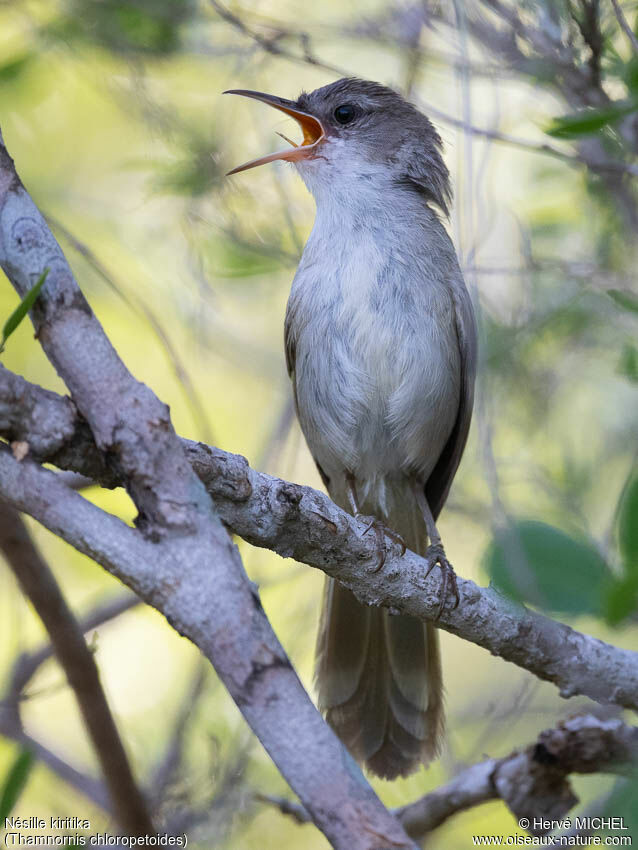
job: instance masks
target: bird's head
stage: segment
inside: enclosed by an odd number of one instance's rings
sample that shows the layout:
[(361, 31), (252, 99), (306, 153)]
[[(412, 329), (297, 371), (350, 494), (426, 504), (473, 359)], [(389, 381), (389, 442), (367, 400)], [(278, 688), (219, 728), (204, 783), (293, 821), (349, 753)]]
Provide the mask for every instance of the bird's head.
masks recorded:
[(394, 187), (420, 192), (426, 201), (434, 203), (446, 214), (451, 196), (448, 170), (441, 156), (441, 139), (429, 119), (395, 91), (380, 84), (353, 78), (345, 78), (309, 93), (303, 93), (294, 101), (247, 90), (233, 90), (226, 92), (259, 100), (281, 111), (295, 119), (303, 132), (303, 140), (298, 144), (285, 137), (290, 147), (238, 166), (229, 175), (277, 160), (292, 161), (315, 197), (347, 186), (349, 193), (370, 184), (376, 185), (381, 193)]

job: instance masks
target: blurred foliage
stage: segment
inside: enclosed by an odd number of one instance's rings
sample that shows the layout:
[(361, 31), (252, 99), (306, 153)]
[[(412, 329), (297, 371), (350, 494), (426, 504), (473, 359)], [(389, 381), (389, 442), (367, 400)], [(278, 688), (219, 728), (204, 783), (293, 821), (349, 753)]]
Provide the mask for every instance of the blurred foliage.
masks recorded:
[[(562, 95), (562, 68), (544, 60), (518, 36), (464, 47), (456, 29), (441, 22), (453, 6), (473, 20), (497, 20), (478, 0), (465, 4), (403, 3), (371, 0), (310, 6), (298, 0), (220, 5), (192, 0), (8, 0), (0, 5), (0, 102), (3, 133), (22, 178), (49, 219), (94, 310), (129, 368), (168, 402), (178, 432), (247, 455), (254, 465), (286, 478), (322, 486), (295, 425), (289, 426), (290, 393), (281, 345), (283, 314), (292, 275), (312, 223), (313, 205), (291, 170), (277, 164), (226, 180), (226, 170), (276, 145), (274, 131), (297, 132), (272, 113), (219, 95), (235, 84), (291, 97), (349, 73), (390, 83), (433, 109), (457, 192), (451, 231), (481, 318), (481, 357), (476, 414), (470, 441), (439, 530), (460, 573), (481, 581), (487, 576), (503, 591), (626, 648), (638, 650), (637, 492), (638, 391), (636, 188), (628, 167), (636, 165), (638, 61), (609, 4), (601, 4), (599, 33), (574, 0), (528, 0), (515, 6), (522, 22), (558, 36), (595, 96), (590, 104)], [(157, 803), (165, 821), (183, 822), (191, 847), (326, 848), (322, 836), (255, 800), (255, 792), (290, 793), (260, 746), (246, 744), (242, 718), (211, 672), (197, 697), (189, 695), (199, 656), (153, 612), (141, 608), (101, 627), (95, 656), (138, 775), (151, 787), (185, 709), (187, 717), (179, 764)], [(505, 754), (589, 702), (560, 700), (553, 687), (442, 633), (448, 713), (448, 748), (436, 765), (403, 781), (374, 784), (387, 805), (402, 805), (445, 781), (458, 764)], [(260, 586), (263, 605), (309, 690), (322, 576), (240, 543), (248, 573)], [(90, 775), (96, 766), (63, 676), (52, 660), (37, 673), (20, 705), (29, 732)], [(31, 523), (35, 537), (78, 612), (89, 611), (117, 588), (110, 576)], [(14, 810), (20, 814), (89, 815), (95, 830), (111, 828), (107, 814), (37, 762)], [(0, 571), (0, 669), (8, 682), (15, 659), (46, 638), (5, 571)], [(518, 832), (513, 817), (497, 803), (461, 814), (431, 835), (428, 847), (465, 850), (471, 834)], [(3, 356), (3, 365), (59, 392), (65, 389), (22, 321)], [(618, 816), (635, 783), (576, 779), (584, 811), (606, 792), (601, 809)], [(467, 136), (444, 115), (460, 116), (466, 93), (475, 123), (524, 141), (518, 148), (481, 135)], [(125, 492), (90, 489), (85, 496), (130, 523), (135, 511)], [(17, 746), (0, 740), (0, 784), (13, 774)], [(15, 293), (0, 285), (0, 318), (15, 310)], [(612, 161), (607, 171), (584, 166), (580, 155)], [(567, 158), (547, 157), (548, 140)]]
[(493, 539), (485, 555), (485, 568), (497, 588), (518, 601), (536, 605), (548, 611), (561, 613), (602, 615), (612, 577), (605, 561), (591, 544), (568, 535), (558, 529), (540, 522), (519, 521)]
[(177, 52), (182, 45), (182, 31), (184, 26), (196, 17), (198, 4), (195, 0), (130, 0), (123, 2), (119, 0), (71, 0), (62, 7), (62, 12), (44, 30), (44, 34), (70, 42), (83, 42), (125, 55), (146, 54), (162, 56)]
[(26, 748), (22, 748), (8, 771), (0, 790), (0, 823), (4, 826), (5, 820), (11, 813), (28, 781), (34, 762), (33, 754)]

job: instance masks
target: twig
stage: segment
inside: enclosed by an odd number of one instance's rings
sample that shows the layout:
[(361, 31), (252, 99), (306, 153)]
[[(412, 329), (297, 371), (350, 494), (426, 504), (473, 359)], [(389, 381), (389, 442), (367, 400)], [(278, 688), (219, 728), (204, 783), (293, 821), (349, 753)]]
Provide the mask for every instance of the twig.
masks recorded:
[[(53, 644), (49, 643), (37, 650), (20, 655), (17, 659), (12, 672), (10, 684), (10, 693), (18, 697), (41, 665), (55, 654)], [(140, 604), (140, 599), (134, 595), (127, 592), (126, 594), (100, 605), (77, 624), (80, 632), (84, 634), (113, 619)]]
[(20, 725), (8, 717), (6, 708), (0, 705), (0, 734), (32, 752), (33, 756), (66, 783), (98, 807), (108, 813), (112, 813), (111, 800), (104, 783), (90, 775), (83, 773), (61, 758), (55, 753), (25, 732)]
[(193, 717), (195, 707), (203, 692), (208, 667), (200, 658), (196, 668), (192, 683), (186, 690), (183, 700), (174, 723), (174, 726), (162, 758), (155, 769), (153, 778), (151, 782), (151, 794), (157, 807), (161, 804), (163, 796), (179, 769), (183, 756), (185, 735), (189, 722)]
[(473, 135), (484, 137), (524, 150), (551, 156), (576, 165), (585, 166), (594, 170), (629, 174), (638, 177), (638, 165), (606, 159), (600, 161), (587, 158), (580, 154), (571, 154), (543, 141), (538, 143), (505, 133), (500, 131), (477, 127), (440, 110), (431, 104), (419, 101), (421, 106), (430, 116)]
[(634, 50), (638, 52), (638, 39), (632, 29), (627, 20), (619, 0), (611, 0), (614, 10), (620, 26), (627, 36)]
[(124, 748), (100, 682), (99, 674), (95, 661), (50, 569), (34, 545), (20, 516), (9, 504), (3, 501), (0, 505), (0, 546), (24, 593), (28, 597), (47, 630), (57, 657), (77, 700), (85, 725), (100, 763), (118, 821), (129, 835), (142, 835), (154, 833), (154, 829), (146, 803), (136, 783)]

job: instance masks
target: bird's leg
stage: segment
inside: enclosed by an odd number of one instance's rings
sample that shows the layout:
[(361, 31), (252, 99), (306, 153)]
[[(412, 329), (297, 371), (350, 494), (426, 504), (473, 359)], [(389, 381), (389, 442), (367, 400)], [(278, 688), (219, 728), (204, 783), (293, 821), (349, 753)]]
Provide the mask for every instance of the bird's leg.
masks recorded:
[(438, 564), (442, 578), (442, 584), (439, 604), (435, 619), (438, 620), (442, 612), (449, 589), (455, 600), (452, 610), (459, 606), (459, 595), (455, 571), (448, 560), (425, 494), (425, 487), (421, 482), (413, 481), (413, 489), (416, 500), (423, 517), (430, 542), (425, 556), (427, 564), (426, 577)]
[(385, 540), (386, 536), (401, 547), (401, 556), (405, 553), (407, 547), (401, 535), (386, 526), (376, 517), (363, 515), (360, 508), (356, 487), (355, 475), (347, 471), (345, 475), (348, 498), (353, 516), (357, 519), (364, 520), (367, 524), (361, 535), (363, 536), (374, 529), (378, 553), (378, 563), (372, 572), (378, 572), (384, 565), (387, 553)]

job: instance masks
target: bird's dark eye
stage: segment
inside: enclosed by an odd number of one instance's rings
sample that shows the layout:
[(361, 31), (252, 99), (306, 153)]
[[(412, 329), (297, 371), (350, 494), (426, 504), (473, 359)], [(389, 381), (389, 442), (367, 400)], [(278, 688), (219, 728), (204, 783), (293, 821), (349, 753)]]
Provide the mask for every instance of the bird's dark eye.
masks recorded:
[(353, 121), (355, 117), (355, 108), (350, 104), (344, 104), (337, 107), (334, 112), (334, 116), (338, 123), (344, 125)]

